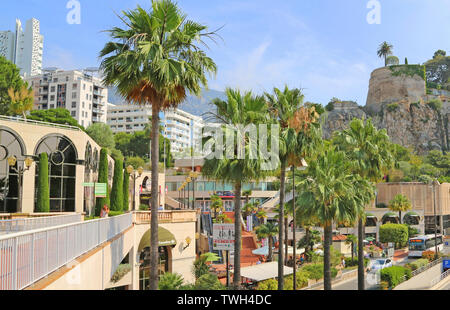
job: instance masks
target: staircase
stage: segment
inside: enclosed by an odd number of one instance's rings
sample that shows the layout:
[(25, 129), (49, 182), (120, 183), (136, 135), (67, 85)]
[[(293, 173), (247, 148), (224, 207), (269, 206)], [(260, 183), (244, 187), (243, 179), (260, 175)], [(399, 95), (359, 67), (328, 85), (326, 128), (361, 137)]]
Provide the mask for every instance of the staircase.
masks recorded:
[[(264, 211), (271, 211), (279, 204), (280, 200), (280, 192), (278, 192), (275, 197), (267, 201), (261, 206)], [(290, 202), (293, 198), (293, 193), (292, 191), (290, 192), (285, 194), (285, 203)]]

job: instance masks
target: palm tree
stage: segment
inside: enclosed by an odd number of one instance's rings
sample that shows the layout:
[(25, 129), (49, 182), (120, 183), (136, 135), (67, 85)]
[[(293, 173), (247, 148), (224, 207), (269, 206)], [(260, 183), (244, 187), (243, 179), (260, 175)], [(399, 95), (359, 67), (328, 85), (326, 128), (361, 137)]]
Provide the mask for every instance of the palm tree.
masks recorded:
[(216, 195), (211, 195), (210, 200), (211, 198), (211, 203), (210, 207), (214, 212), (214, 217), (217, 218), (217, 213), (220, 212), (224, 211), (222, 198)]
[(278, 290), (283, 290), (284, 286), (284, 277), (283, 275), (284, 265), (287, 254), (283, 253), (283, 243), (284, 245), (283, 229), (287, 234), (287, 225), (284, 225), (285, 217), (284, 210), (286, 170), (290, 162), (298, 161), (299, 147), (298, 140), (299, 138), (298, 133), (303, 130), (307, 132), (311, 123), (315, 122), (318, 116), (313, 107), (306, 107), (303, 103), (304, 97), (300, 89), (290, 89), (286, 85), (282, 92), (277, 88), (273, 89), (274, 94), (264, 93), (269, 104), (269, 112), (280, 126), (280, 150), (279, 154), (281, 166), (280, 169), (280, 191), (279, 214), (279, 248), (278, 271)]
[(388, 206), (390, 210), (395, 212), (399, 212), (399, 219), (401, 225), (402, 223), (402, 219), (401, 212), (410, 210), (412, 206), (410, 200), (405, 196), (401, 194), (399, 194), (394, 197), (394, 199), (390, 201), (389, 206)]
[[(202, 171), (203, 175), (208, 178), (225, 182), (229, 182), (233, 184), (235, 197), (234, 204), (235, 226), (235, 245), (241, 245), (242, 224), (241, 221), (241, 198), (242, 184), (254, 181), (258, 181), (268, 175), (268, 171), (264, 171), (264, 161), (258, 158), (262, 156), (257, 156), (258, 159), (252, 159), (254, 155), (250, 146), (253, 142), (245, 136), (239, 143), (243, 142), (245, 151), (244, 158), (240, 159), (237, 156), (236, 147), (234, 147), (234, 153), (218, 158), (206, 159)], [(222, 130), (225, 137), (233, 136), (235, 142), (238, 135), (238, 131), (237, 127), (240, 125), (246, 126), (252, 124), (258, 126), (258, 124), (267, 124), (269, 117), (267, 111), (267, 105), (263, 98), (259, 96), (253, 96), (251, 92), (247, 92), (243, 94), (239, 91), (228, 88), (226, 90), (227, 102), (216, 98), (213, 102), (217, 109), (217, 113), (208, 113), (214, 118), (220, 120), (224, 123)], [(240, 246), (236, 246), (234, 258), (234, 277), (233, 284), (236, 290), (240, 288), (240, 277), (241, 250)], [(217, 145), (213, 138), (207, 140), (213, 144), (212, 152), (222, 148), (222, 145)]]
[(352, 260), (353, 262), (354, 256), (354, 245), (357, 244), (358, 240), (357, 236), (350, 234), (351, 235), (347, 235), (347, 238), (345, 242), (346, 245), (351, 245), (351, 254)]
[(298, 204), (304, 214), (312, 218), (317, 218), (324, 228), (324, 290), (331, 290), (331, 258), (332, 228), (333, 222), (352, 221), (357, 218), (364, 206), (363, 202), (367, 201), (366, 192), (361, 189), (371, 186), (368, 182), (357, 175), (352, 174), (352, 162), (348, 160), (345, 153), (341, 151), (337, 151), (334, 146), (324, 146), (315, 159), (311, 161), (307, 170), (308, 177), (300, 182), (301, 193), (298, 199)]
[(245, 219), (255, 211), (256, 211), (257, 207), (256, 208), (255, 204), (250, 203), (246, 203), (243, 208), (242, 211), (243, 214)]
[(377, 49), (377, 54), (380, 58), (384, 57), (385, 61), (385, 66), (387, 66), (387, 56), (392, 55), (393, 53), (393, 45), (390, 44), (385, 41), (381, 44), (380, 45), (378, 51)]
[[(152, 108), (152, 126), (151, 149), (159, 150), (159, 130), (160, 122), (159, 113), (164, 110), (175, 107), (185, 99), (187, 92), (197, 95), (201, 93), (201, 86), (207, 87), (207, 73), (214, 74), (217, 70), (216, 65), (199, 46), (204, 43), (203, 38), (211, 38), (215, 33), (207, 32), (207, 26), (188, 20), (185, 14), (181, 12), (176, 3), (170, 0), (153, 0), (152, 7), (148, 12), (139, 6), (131, 11), (123, 11), (120, 19), (126, 25), (124, 29), (115, 27), (107, 31), (113, 40), (105, 45), (99, 54), (102, 58), (101, 69), (104, 74), (103, 82), (108, 86), (115, 86), (119, 92), (127, 101), (141, 105), (150, 104)], [(150, 290), (158, 290), (158, 215), (158, 173), (159, 151), (152, 151), (151, 156), (152, 175), (151, 180), (152, 187), (151, 192), (151, 223)]]
[(33, 103), (34, 99), (33, 95), (33, 91), (30, 87), (29, 89), (27, 84), (23, 84), (17, 92), (12, 88), (8, 89), (8, 94), (11, 100), (11, 103), (9, 107), (9, 112), (16, 115), (21, 114), (26, 122), (27, 118), (26, 117), (26, 112), (33, 110)]
[(275, 237), (278, 233), (278, 226), (275, 224), (269, 222), (269, 223), (259, 226), (256, 230), (256, 235), (257, 235), (259, 239), (266, 238), (268, 238), (268, 246), (269, 250), (268, 255), (268, 260), (270, 263), (273, 259), (273, 237)]
[[(393, 148), (385, 129), (379, 130), (375, 127), (370, 119), (366, 121), (359, 119), (354, 119), (349, 123), (349, 128), (340, 132), (336, 132), (333, 141), (337, 148), (347, 153), (349, 160), (355, 161), (354, 169), (354, 173), (371, 182), (373, 186), (384, 178), (384, 173), (394, 166), (395, 159), (391, 152)], [(364, 269), (364, 233), (365, 211), (363, 210), (359, 216), (358, 223), (358, 290), (365, 290)]]
[(245, 198), (245, 204), (248, 204), (250, 199), (249, 197), (252, 195), (252, 190), (245, 190), (242, 192), (242, 196), (246, 197)]
[(259, 224), (263, 224), (265, 219), (268, 217), (267, 214), (267, 212), (261, 209), (259, 209), (256, 213), (256, 217), (258, 218), (259, 222)]

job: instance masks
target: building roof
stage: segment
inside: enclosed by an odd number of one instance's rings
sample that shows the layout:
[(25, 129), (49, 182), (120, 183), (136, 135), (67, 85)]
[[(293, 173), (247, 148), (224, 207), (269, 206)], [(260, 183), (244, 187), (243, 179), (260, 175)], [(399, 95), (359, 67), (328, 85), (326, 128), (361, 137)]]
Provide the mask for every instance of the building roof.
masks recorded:
[[(241, 268), (241, 276), (258, 282), (263, 281), (269, 279), (276, 278), (278, 275), (278, 262), (269, 262), (271, 263), (266, 263), (252, 266), (248, 267)], [(293, 273), (293, 268), (284, 266), (284, 275), (289, 275)]]

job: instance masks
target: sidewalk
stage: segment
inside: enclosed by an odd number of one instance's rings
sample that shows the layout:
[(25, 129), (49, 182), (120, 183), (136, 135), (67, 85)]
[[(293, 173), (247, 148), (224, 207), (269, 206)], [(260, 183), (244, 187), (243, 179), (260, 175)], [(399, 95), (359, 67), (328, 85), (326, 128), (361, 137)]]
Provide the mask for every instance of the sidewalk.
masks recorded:
[(407, 259), (408, 259), (408, 250), (400, 249), (402, 250), (395, 250), (393, 259), (395, 263), (400, 263)]

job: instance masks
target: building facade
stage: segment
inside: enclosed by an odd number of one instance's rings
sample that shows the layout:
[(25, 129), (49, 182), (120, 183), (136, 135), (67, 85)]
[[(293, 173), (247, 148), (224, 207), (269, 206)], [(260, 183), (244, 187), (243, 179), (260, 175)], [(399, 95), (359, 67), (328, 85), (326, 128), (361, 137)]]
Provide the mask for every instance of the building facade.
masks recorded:
[(21, 76), (27, 77), (42, 74), (42, 66), (43, 44), (44, 38), (40, 33), (40, 23), (37, 19), (33, 18), (26, 22), (25, 32), (23, 30), (22, 25), (20, 20), (16, 19), (16, 27), (14, 32), (10, 31), (0, 31), (0, 56), (3, 56), (10, 61), (19, 67)]
[(108, 89), (104, 87), (100, 78), (93, 76), (89, 70), (81, 70), (65, 71), (54, 68), (45, 70), (43, 74), (30, 77), (25, 79), (33, 89), (34, 93), (34, 109), (43, 110), (58, 108), (64, 108), (70, 111), (72, 117), (76, 119), (81, 126), (88, 127), (94, 123), (106, 123), (107, 115), (107, 107)]
[(142, 131), (149, 122), (149, 118), (152, 115), (151, 106), (123, 105), (107, 104), (107, 123), (110, 127), (113, 132), (116, 133), (122, 132), (129, 133), (133, 133), (137, 131)]

